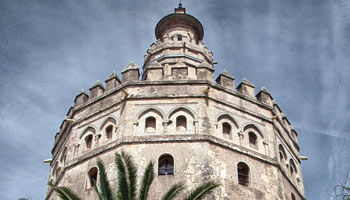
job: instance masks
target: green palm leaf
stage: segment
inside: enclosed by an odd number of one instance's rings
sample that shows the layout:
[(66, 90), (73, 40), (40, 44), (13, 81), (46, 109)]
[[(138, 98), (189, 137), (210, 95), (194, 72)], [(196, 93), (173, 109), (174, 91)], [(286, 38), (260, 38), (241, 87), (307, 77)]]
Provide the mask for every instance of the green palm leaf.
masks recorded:
[(139, 200), (147, 200), (149, 189), (154, 179), (154, 163), (151, 161), (150, 161), (146, 168), (142, 181), (142, 183), (139, 194)]
[(118, 190), (117, 199), (120, 200), (135, 200), (136, 194), (136, 176), (137, 170), (131, 156), (123, 151), (121, 153), (117, 153), (116, 156), (116, 163), (118, 171)]
[(66, 187), (58, 187), (49, 182), (48, 184), (58, 195), (62, 200), (81, 200), (80, 197), (79, 197), (72, 191), (68, 188)]
[(220, 184), (217, 183), (213, 181), (210, 181), (201, 185), (191, 192), (189, 196), (184, 199), (187, 200), (198, 200), (202, 199), (207, 195), (211, 193), (214, 189), (220, 185)]
[(98, 187), (96, 183), (94, 183), (94, 188), (99, 198), (99, 200), (105, 200), (105, 198), (102, 194), (102, 192), (100, 188)]
[(163, 197), (162, 200), (171, 200), (175, 198), (180, 192), (184, 190), (184, 184), (182, 183), (178, 183), (174, 185), (173, 185)]
[(95, 191), (96, 191), (98, 195), (100, 200), (113, 200), (113, 193), (109, 183), (107, 179), (107, 176), (104, 165), (100, 159), (97, 161), (97, 165), (99, 170), (99, 181), (100, 185), (98, 186), (97, 187), (95, 183)]

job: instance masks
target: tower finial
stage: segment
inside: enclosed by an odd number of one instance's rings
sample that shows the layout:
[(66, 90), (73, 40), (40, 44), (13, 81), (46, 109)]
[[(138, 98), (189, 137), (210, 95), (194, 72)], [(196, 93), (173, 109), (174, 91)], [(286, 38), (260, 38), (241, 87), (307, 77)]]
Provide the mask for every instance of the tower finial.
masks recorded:
[(182, 7), (182, 0), (180, 0), (180, 2), (178, 8), (175, 8), (175, 13), (180, 13), (185, 14), (186, 12), (185, 13), (185, 8)]

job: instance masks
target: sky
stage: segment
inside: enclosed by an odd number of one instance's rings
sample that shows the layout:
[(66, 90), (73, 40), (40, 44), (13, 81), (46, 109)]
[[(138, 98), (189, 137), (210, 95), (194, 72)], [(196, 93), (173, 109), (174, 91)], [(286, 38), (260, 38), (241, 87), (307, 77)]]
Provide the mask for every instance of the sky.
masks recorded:
[[(132, 60), (141, 68), (144, 54), (151, 44), (155, 42), (154, 29), (160, 19), (173, 11), (178, 4), (176, 0), (21, 0), (0, 0), (0, 181), (0, 200), (12, 200), (22, 197), (30, 197), (34, 200), (44, 200), (50, 167), (42, 161), (50, 157), (55, 135), (76, 95), (83, 88), (87, 91), (98, 80), (104, 81), (114, 70), (121, 78), (120, 73)], [(204, 37), (203, 41), (214, 54), (216, 77), (226, 68), (236, 79), (236, 86), (245, 77), (255, 85), (257, 91), (266, 86), (299, 135), (300, 153), (310, 159), (302, 162), (302, 172), (307, 200), (331, 200), (333, 186), (343, 180), (350, 167), (350, 102), (350, 0), (340, 0), (183, 0), (183, 5), (188, 13), (200, 20), (204, 27)]]

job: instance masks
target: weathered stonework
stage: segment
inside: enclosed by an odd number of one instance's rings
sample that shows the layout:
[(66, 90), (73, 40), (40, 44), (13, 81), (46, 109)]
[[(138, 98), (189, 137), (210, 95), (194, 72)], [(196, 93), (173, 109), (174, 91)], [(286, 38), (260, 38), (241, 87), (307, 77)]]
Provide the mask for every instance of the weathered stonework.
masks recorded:
[[(123, 149), (132, 155), (138, 166), (138, 184), (148, 161), (155, 160), (156, 176), (151, 189), (150, 199), (158, 199), (174, 183), (182, 181), (190, 188), (208, 180), (217, 180), (222, 186), (206, 199), (226, 200), (239, 199), (248, 199), (267, 200), (278, 199), (291, 200), (293, 195), (296, 200), (305, 199), (301, 170), (297, 134), (268, 91), (264, 88), (255, 97), (253, 84), (246, 80), (239, 84), (235, 92), (234, 77), (225, 71), (217, 78), (217, 83), (213, 82), (213, 54), (202, 44), (203, 28), (199, 21), (186, 13), (184, 8), (178, 7), (176, 12), (163, 18), (158, 24), (156, 30), (157, 42), (148, 49), (145, 58), (142, 77), (139, 81), (139, 68), (131, 62), (122, 73), (122, 82), (115, 73), (106, 79), (106, 90), (100, 81), (90, 88), (90, 96), (83, 91), (76, 96), (74, 107), (69, 110), (55, 138), (49, 180), (56, 185), (68, 186), (86, 200), (98, 199), (91, 185), (89, 179), (99, 157), (105, 165), (108, 177), (114, 187), (118, 181), (114, 159), (115, 153)], [(173, 174), (163, 175), (158, 167), (161, 163), (160, 159), (164, 154), (173, 159)], [(58, 200), (57, 195), (48, 188), (46, 200)], [(238, 166), (243, 163), (248, 166), (247, 176), (242, 176)]]

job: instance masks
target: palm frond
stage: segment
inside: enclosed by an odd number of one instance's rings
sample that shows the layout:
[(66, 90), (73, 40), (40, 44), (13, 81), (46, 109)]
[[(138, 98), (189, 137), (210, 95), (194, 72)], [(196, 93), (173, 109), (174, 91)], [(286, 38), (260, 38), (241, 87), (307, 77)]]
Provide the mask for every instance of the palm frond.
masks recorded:
[(102, 191), (101, 190), (97, 185), (98, 184), (94, 183), (94, 188), (99, 198), (99, 200), (106, 200), (106, 198), (102, 195)]
[(131, 156), (123, 151), (121, 153), (117, 153), (115, 161), (117, 166), (118, 172), (118, 190), (117, 199), (122, 200), (135, 200), (136, 194), (136, 175), (137, 171), (136, 166), (133, 161)]
[(191, 193), (184, 199), (187, 200), (198, 200), (202, 199), (207, 195), (211, 193), (214, 189), (220, 185), (220, 184), (217, 183), (213, 181), (209, 181), (209, 182), (203, 184), (191, 191)]
[(154, 179), (154, 163), (151, 161), (150, 161), (146, 168), (142, 181), (142, 182), (139, 194), (139, 200), (147, 200), (148, 196), (148, 193), (151, 185)]
[(48, 184), (58, 195), (62, 200), (81, 200), (80, 197), (79, 197), (72, 191), (68, 188), (66, 187), (58, 187), (49, 182)]
[(97, 162), (97, 164), (99, 171), (99, 181), (100, 185), (98, 186), (97, 187), (95, 183), (95, 189), (98, 195), (100, 200), (113, 200), (113, 193), (110, 185), (107, 179), (107, 176), (103, 162), (99, 159)]
[(174, 185), (173, 185), (163, 197), (162, 200), (171, 200), (175, 198), (180, 192), (184, 190), (184, 184), (182, 183), (178, 183)]

